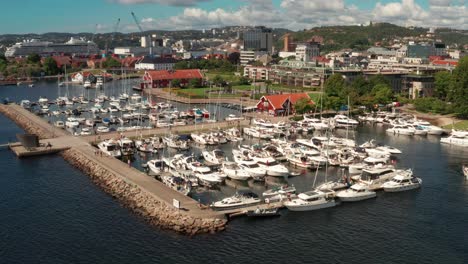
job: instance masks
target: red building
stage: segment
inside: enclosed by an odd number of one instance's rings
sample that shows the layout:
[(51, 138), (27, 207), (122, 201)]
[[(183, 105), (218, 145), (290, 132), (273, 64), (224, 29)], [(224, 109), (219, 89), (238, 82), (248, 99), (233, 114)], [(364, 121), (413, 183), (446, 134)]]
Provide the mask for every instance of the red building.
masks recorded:
[(141, 84), (141, 88), (158, 88), (169, 87), (172, 80), (176, 79), (180, 80), (181, 85), (184, 86), (188, 84), (190, 80), (195, 79), (199, 79), (201, 83), (203, 76), (199, 69), (187, 69), (185, 70), (158, 70), (146, 71), (143, 77), (143, 81)]
[(267, 112), (275, 116), (282, 115), (286, 115), (294, 113), (294, 104), (300, 99), (304, 98), (311, 99), (307, 93), (292, 93), (294, 94), (289, 94), (267, 95), (262, 97), (259, 101), (256, 106), (258, 111), (263, 112)]

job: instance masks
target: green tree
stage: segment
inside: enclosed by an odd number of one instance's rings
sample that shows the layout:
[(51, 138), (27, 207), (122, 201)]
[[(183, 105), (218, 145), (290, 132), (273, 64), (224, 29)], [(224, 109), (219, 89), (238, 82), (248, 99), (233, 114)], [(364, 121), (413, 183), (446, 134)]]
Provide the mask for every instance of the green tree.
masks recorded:
[(333, 74), (325, 81), (324, 86), (326, 95), (331, 96), (339, 97), (342, 93), (345, 87), (345, 82), (342, 75), (340, 74)]
[(219, 75), (215, 75), (217, 76), (214, 76), (212, 80), (213, 84), (215, 84), (217, 86), (221, 86), (224, 81), (222, 77)]
[(298, 100), (297, 100), (295, 104), (294, 105), (295, 112), (299, 114), (303, 114), (311, 111), (312, 109), (313, 111), (313, 103), (310, 98), (302, 98)]
[(194, 88), (198, 88), (202, 86), (201, 80), (199, 79), (190, 79), (189, 84), (190, 87)]
[(53, 58), (49, 57), (45, 59), (43, 65), (43, 69), (47, 76), (48, 75), (55, 75), (59, 73), (59, 69), (57, 66), (56, 62)]
[(451, 72), (445, 71), (441, 71), (443, 72), (437, 72), (434, 76), (434, 96), (442, 100), (445, 100), (447, 96), (448, 92), (450, 88), (450, 84), (452, 76)]
[(40, 62), (41, 58), (38, 54), (34, 53), (33, 53), (29, 55), (26, 60), (27, 63), (36, 64)]
[(239, 76), (238, 83), (240, 85), (248, 85), (249, 83), (249, 79), (247, 77), (243, 76), (241, 76), (240, 78)]
[(372, 88), (370, 85), (369, 81), (368, 81), (361, 75), (357, 76), (350, 85), (351, 90), (356, 92), (359, 96), (362, 96), (370, 92), (371, 92)]
[(106, 68), (117, 68), (121, 66), (121, 63), (117, 60), (114, 58), (110, 57), (106, 59), (102, 64), (103, 67)]
[(468, 107), (466, 106), (468, 101), (468, 55), (459, 60), (457, 67), (454, 69), (449, 87), (448, 98), (454, 105), (458, 117), (464, 118), (468, 118)]
[(391, 102), (393, 93), (390, 87), (391, 86), (389, 86), (385, 84), (378, 84), (373, 88), (372, 92), (374, 95), (375, 102), (381, 104), (386, 104)]
[(171, 80), (171, 84), (170, 82), (172, 88), (177, 88), (181, 87), (181, 80), (177, 79), (175, 79)]

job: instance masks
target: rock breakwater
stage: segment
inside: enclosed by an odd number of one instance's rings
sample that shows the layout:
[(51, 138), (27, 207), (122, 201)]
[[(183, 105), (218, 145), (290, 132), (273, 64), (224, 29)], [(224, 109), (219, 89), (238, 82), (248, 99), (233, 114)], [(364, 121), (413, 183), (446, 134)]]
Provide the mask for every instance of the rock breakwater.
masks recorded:
[(110, 194), (131, 210), (147, 219), (150, 224), (161, 228), (175, 231), (182, 234), (191, 235), (206, 233), (215, 233), (224, 230), (227, 222), (225, 219), (203, 218), (194, 217), (180, 212), (165, 203), (158, 200), (154, 196), (118, 175), (106, 169), (76, 149), (71, 149), (62, 152), (63, 157), (74, 166), (78, 168), (91, 177), (92, 180), (105, 191)]
[(47, 129), (43, 127), (39, 126), (24, 115), (20, 113), (10, 106), (0, 104), (0, 113), (1, 113), (14, 122), (26, 132), (31, 134), (35, 134), (41, 139), (46, 139), (55, 137), (54, 133)]

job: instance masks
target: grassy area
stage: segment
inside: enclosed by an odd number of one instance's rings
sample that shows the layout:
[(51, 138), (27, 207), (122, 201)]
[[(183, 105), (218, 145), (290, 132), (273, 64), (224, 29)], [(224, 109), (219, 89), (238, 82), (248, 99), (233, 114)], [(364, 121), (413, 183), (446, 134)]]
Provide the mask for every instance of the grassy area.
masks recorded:
[(451, 129), (453, 128), (459, 130), (468, 130), (468, 120), (465, 120), (458, 122), (452, 125), (452, 124), (444, 126), (443, 128), (447, 129)]
[(205, 75), (207, 79), (211, 80), (217, 75), (219, 75), (224, 80), (228, 82), (235, 82), (239, 81), (239, 76), (235, 76), (234, 73), (224, 73), (210, 72), (206, 72)]

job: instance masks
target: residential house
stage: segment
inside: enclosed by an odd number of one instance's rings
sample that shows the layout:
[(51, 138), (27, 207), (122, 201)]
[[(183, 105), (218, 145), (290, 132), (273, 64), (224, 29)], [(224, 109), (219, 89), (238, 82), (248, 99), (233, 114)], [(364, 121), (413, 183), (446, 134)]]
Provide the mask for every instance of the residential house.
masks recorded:
[(143, 81), (140, 85), (141, 88), (157, 88), (170, 87), (171, 81), (176, 79), (180, 80), (181, 86), (186, 86), (190, 80), (195, 79), (202, 81), (203, 77), (202, 72), (198, 69), (187, 69), (183, 70), (151, 70), (145, 71), (143, 77)]
[(259, 102), (256, 105), (257, 111), (266, 112), (270, 114), (275, 116), (288, 115), (294, 113), (294, 105), (298, 100), (303, 98), (310, 99), (310, 96), (306, 93), (292, 93), (289, 94), (266, 95), (260, 98)]

